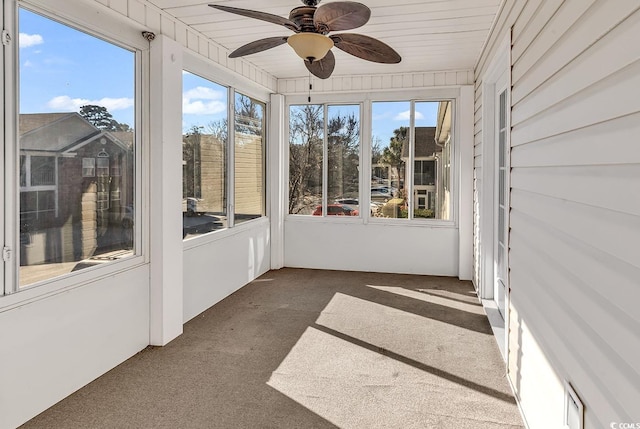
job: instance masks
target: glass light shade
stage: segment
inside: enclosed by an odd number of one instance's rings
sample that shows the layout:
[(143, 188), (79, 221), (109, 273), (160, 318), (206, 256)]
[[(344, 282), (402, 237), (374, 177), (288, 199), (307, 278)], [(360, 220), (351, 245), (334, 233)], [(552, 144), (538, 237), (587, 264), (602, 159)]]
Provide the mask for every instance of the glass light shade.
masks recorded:
[(333, 40), (323, 35), (314, 33), (298, 33), (288, 37), (287, 42), (294, 50), (298, 56), (303, 59), (312, 61), (324, 58), (329, 50), (334, 46)]

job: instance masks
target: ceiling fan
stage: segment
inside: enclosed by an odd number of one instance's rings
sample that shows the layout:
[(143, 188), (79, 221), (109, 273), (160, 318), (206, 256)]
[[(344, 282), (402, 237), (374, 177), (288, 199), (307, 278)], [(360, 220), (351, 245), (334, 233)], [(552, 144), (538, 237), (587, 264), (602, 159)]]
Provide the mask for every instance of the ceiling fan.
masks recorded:
[(224, 11), (281, 25), (297, 34), (289, 36), (271, 37), (254, 41), (242, 46), (231, 53), (229, 57), (234, 58), (256, 53), (288, 43), (303, 60), (309, 72), (321, 79), (329, 78), (335, 68), (335, 57), (330, 50), (334, 46), (341, 50), (359, 58), (374, 62), (391, 64), (401, 62), (401, 57), (393, 48), (374, 38), (356, 33), (343, 33), (328, 35), (329, 32), (349, 30), (362, 26), (369, 20), (371, 12), (369, 8), (361, 3), (349, 1), (336, 1), (316, 7), (321, 0), (301, 0), (305, 6), (293, 8), (288, 19), (273, 14), (251, 10), (219, 5), (209, 4), (210, 7)]

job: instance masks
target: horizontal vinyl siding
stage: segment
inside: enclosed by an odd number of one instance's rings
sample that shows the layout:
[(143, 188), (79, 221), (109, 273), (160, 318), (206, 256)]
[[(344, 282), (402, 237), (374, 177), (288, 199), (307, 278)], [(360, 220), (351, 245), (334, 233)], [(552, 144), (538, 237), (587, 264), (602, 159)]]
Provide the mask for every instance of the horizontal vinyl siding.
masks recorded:
[[(519, 353), (517, 339), (521, 325), (533, 336), (558, 379), (570, 381), (585, 405), (585, 429), (608, 427), (611, 422), (640, 422), (640, 314), (636, 306), (640, 299), (640, 4), (635, 0), (575, 0), (539, 1), (528, 1), (515, 12), (515, 3), (507, 0), (501, 17), (476, 70), (476, 92), (481, 91), (481, 77), (494, 54), (494, 40), (499, 40), (512, 28), (511, 175), (510, 246), (509, 252), (511, 304), (517, 311), (517, 320), (511, 320), (510, 378), (519, 397), (537, 381), (521, 376), (535, 356)], [(563, 399), (554, 386), (547, 397), (523, 398), (522, 409), (532, 429), (542, 427), (540, 415)], [(481, 109), (476, 109), (476, 179), (481, 177), (482, 154)], [(562, 422), (547, 420), (546, 424), (561, 428)], [(482, 193), (482, 183), (477, 181), (476, 193)]]

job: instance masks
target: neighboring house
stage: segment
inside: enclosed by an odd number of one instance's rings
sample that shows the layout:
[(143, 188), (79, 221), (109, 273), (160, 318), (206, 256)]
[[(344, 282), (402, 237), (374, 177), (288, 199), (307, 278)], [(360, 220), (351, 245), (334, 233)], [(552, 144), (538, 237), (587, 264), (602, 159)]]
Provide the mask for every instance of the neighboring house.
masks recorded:
[(125, 208), (133, 204), (133, 132), (109, 132), (98, 129), (77, 113), (43, 113), (39, 114), (21, 114), (19, 118), (20, 148), (20, 219), (21, 265), (35, 265), (45, 263), (78, 261), (119, 245), (107, 232), (111, 222), (119, 225), (126, 214)]
[[(436, 144), (435, 137), (436, 127), (415, 127), (415, 143), (413, 173), (413, 199), (415, 209), (423, 209), (436, 211), (436, 184), (439, 178), (437, 174), (437, 160), (442, 152), (442, 148)], [(408, 141), (403, 144), (402, 151), (402, 158), (406, 166), (410, 159), (409, 145)], [(409, 184), (405, 180), (405, 191)]]
[[(199, 213), (206, 212), (218, 215), (224, 214), (226, 199), (224, 169), (225, 159), (225, 143), (215, 136), (210, 134), (193, 133), (183, 136), (183, 199), (195, 198), (194, 211)], [(261, 203), (263, 197), (255, 198), (256, 193), (264, 196), (265, 179), (263, 175), (264, 169), (260, 166), (264, 163), (263, 142), (263, 136), (237, 132), (235, 132), (235, 157), (236, 161), (235, 172), (235, 210), (236, 216), (247, 216), (251, 218), (264, 214)], [(184, 203), (182, 211), (188, 211), (193, 205)]]

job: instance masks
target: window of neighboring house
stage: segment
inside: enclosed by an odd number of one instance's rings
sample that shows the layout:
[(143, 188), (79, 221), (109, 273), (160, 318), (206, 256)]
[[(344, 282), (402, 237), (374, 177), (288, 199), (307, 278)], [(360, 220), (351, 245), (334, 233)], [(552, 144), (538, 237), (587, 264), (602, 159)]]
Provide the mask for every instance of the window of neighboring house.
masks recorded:
[(416, 160), (414, 163), (414, 185), (435, 185), (435, 160)]
[[(341, 215), (357, 216), (360, 210), (359, 199), (360, 129), (360, 105), (331, 105), (317, 104), (315, 105), (291, 105), (289, 111), (289, 214), (302, 215), (328, 216)], [(322, 210), (326, 206), (330, 210)]]
[(83, 158), (82, 161), (82, 176), (85, 177), (94, 177), (95, 175), (95, 158)]
[[(450, 164), (452, 145), (452, 100), (415, 102), (405, 101), (372, 103), (372, 161), (371, 200), (378, 207), (373, 216), (380, 218), (451, 220), (451, 176)], [(386, 176), (380, 172), (387, 170)]]
[(182, 210), (183, 216), (183, 238), (190, 238), (227, 228), (228, 224), (228, 201), (227, 194), (228, 172), (227, 166), (228, 140), (228, 88), (184, 70), (183, 75), (183, 156), (182, 160), (183, 172), (182, 182), (183, 194)]
[[(48, 18), (20, 6), (18, 14), (18, 25), (20, 29), (18, 75), (19, 136), (18, 140), (20, 196), (19, 212), (20, 250), (15, 252), (18, 284), (10, 286), (9, 292), (92, 266), (108, 264), (135, 253), (134, 234), (122, 234), (126, 222), (129, 233), (134, 229), (133, 218), (137, 190), (134, 153), (136, 146), (133, 129), (136, 123), (135, 105), (136, 53)], [(104, 131), (121, 132), (123, 141), (130, 143), (127, 149), (94, 139), (94, 135)], [(120, 177), (109, 177), (109, 158), (98, 156), (101, 151), (122, 160)]]
[(234, 224), (238, 224), (246, 221), (264, 216), (266, 203), (265, 182), (265, 104), (237, 92), (235, 92), (235, 128), (234, 137), (235, 141), (234, 154), (234, 184), (235, 188), (234, 199)]
[(96, 175), (99, 177), (108, 177), (110, 174), (110, 165), (109, 158), (105, 157), (98, 157), (96, 160)]
[(56, 158), (52, 156), (20, 155), (20, 227), (23, 231), (27, 225), (45, 225), (47, 218), (55, 218), (56, 214), (56, 194), (57, 190), (56, 181)]
[(56, 171), (55, 164), (56, 158), (51, 156), (31, 156), (30, 159), (31, 172), (30, 176), (31, 182), (31, 186), (37, 186), (56, 185), (56, 176), (55, 178)]

